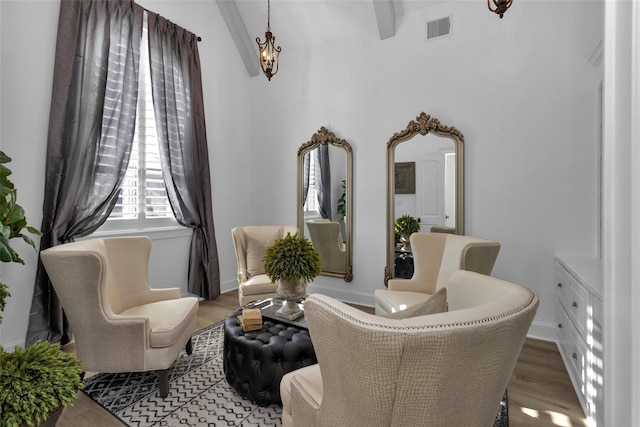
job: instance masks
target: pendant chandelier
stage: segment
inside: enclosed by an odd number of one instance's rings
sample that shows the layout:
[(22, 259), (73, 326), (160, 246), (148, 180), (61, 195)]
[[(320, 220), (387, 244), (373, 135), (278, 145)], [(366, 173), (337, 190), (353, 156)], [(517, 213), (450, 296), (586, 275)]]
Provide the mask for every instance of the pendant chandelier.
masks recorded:
[(278, 71), (278, 60), (281, 50), (280, 46), (275, 47), (275, 36), (272, 35), (270, 27), (270, 0), (268, 0), (268, 12), (267, 29), (265, 33), (265, 40), (262, 44), (259, 37), (255, 38), (260, 52), (259, 57), (260, 65), (264, 74), (270, 82), (272, 76), (274, 76)]
[[(513, 0), (487, 0), (489, 10), (497, 14), (498, 14), (501, 19), (503, 18), (503, 15), (511, 5)], [(495, 7), (493, 10), (491, 6), (491, 1), (493, 1)]]

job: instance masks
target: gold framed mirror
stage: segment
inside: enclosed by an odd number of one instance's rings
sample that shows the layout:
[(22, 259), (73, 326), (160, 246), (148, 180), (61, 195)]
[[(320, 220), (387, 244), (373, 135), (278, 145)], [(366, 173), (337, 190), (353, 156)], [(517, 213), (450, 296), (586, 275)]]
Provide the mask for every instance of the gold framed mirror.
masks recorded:
[(353, 223), (353, 161), (352, 148), (346, 140), (339, 138), (323, 126), (314, 134), (310, 140), (299, 147), (297, 155), (297, 170), (298, 174), (297, 191), (297, 226), (320, 253), (321, 275), (336, 277), (340, 277), (349, 282), (353, 280), (352, 265), (353, 244), (352, 237)]
[(461, 132), (454, 127), (445, 126), (437, 119), (423, 112), (414, 120), (410, 121), (405, 129), (394, 134), (387, 143), (387, 264), (385, 268), (384, 280), (385, 286), (389, 279), (396, 277), (400, 267), (396, 265), (396, 258), (401, 262), (407, 258), (407, 249), (401, 247), (400, 236), (396, 235), (394, 226), (397, 218), (404, 215), (408, 215), (419, 220), (421, 232), (446, 232), (464, 235), (464, 138)]

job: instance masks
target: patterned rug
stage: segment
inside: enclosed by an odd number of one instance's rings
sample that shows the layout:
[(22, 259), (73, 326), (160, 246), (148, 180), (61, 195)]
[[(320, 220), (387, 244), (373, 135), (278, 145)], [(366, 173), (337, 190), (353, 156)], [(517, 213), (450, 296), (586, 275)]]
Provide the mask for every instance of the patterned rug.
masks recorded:
[(95, 401), (126, 424), (130, 426), (240, 426), (244, 427), (257, 426), (281, 426), (281, 406), (275, 405), (261, 407), (238, 395), (228, 384), (224, 376), (222, 364), (223, 334), (223, 321), (196, 332), (193, 336), (193, 354), (189, 356), (183, 351), (169, 371), (170, 388), (168, 397), (163, 399), (158, 396), (158, 384), (156, 372), (107, 374), (98, 374), (84, 380), (84, 392)]

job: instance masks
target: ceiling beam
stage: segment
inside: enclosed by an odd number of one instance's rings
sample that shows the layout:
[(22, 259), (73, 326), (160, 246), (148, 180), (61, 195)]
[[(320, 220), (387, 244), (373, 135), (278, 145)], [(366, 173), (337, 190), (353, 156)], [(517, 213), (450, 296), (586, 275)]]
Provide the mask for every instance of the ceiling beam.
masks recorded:
[(221, 12), (223, 18), (250, 77), (254, 77), (259, 75), (258, 56), (257, 50), (248, 33), (236, 5), (235, 0), (215, 0)]
[(383, 40), (395, 36), (395, 12), (393, 0), (373, 0), (373, 4), (380, 35), (380, 39)]

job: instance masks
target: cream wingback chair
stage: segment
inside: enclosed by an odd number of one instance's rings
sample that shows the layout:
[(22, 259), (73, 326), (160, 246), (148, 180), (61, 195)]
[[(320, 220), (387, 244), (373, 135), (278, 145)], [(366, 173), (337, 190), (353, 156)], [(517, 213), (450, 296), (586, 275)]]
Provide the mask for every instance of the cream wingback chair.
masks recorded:
[(232, 235), (236, 256), (238, 271), (238, 294), (240, 306), (256, 300), (273, 297), (277, 297), (276, 292), (278, 284), (272, 282), (264, 273), (264, 266), (263, 259), (267, 248), (277, 239), (285, 237), (289, 233), (294, 236), (300, 230), (293, 226), (267, 226), (250, 226), (236, 227), (232, 229)]
[(312, 295), (305, 300), (305, 316), (319, 363), (287, 373), (281, 381), (282, 411), (282, 426), (368, 426), (443, 426), (487, 427), (493, 425), (499, 406), (538, 305), (538, 297), (526, 287), (489, 276), (461, 270), (453, 274), (446, 290), (443, 307), (435, 313), (406, 318), (390, 318), (368, 314), (324, 295)]
[(412, 305), (425, 301), (439, 289), (447, 284), (451, 275), (459, 269), (477, 272), (486, 275), (490, 275), (501, 246), (498, 242), (475, 237), (441, 233), (429, 233), (420, 232), (411, 234), (410, 241), (413, 254), (414, 273), (411, 279), (390, 279), (387, 285), (389, 289), (378, 289), (374, 291), (375, 313), (379, 315), (391, 313), (405, 309)]
[(340, 223), (325, 219), (309, 220), (307, 225), (312, 243), (320, 255), (320, 265), (321, 271), (326, 271), (340, 273), (345, 273), (347, 270), (346, 247), (342, 235)]
[(67, 317), (75, 340), (77, 356), (81, 361), (84, 371), (117, 373), (115, 372), (158, 371), (161, 397), (167, 397), (169, 388), (167, 369), (171, 366), (184, 348), (191, 355), (191, 336), (196, 327), (198, 299), (194, 297), (181, 298), (179, 288), (151, 289), (147, 279), (148, 263), (152, 242), (146, 237), (123, 237), (86, 240), (56, 246), (42, 251), (41, 259)]

